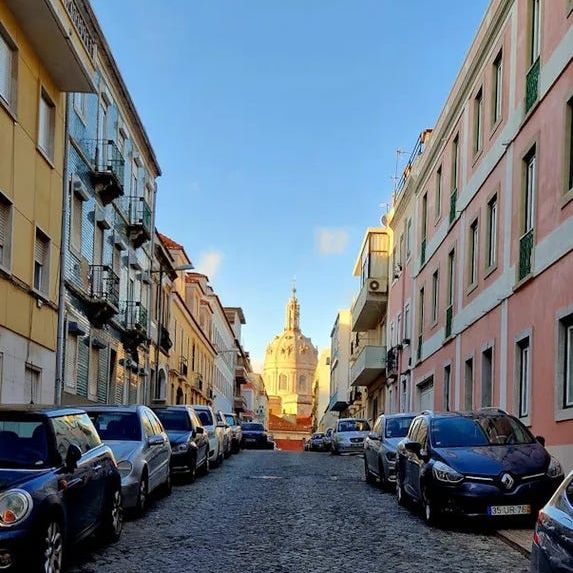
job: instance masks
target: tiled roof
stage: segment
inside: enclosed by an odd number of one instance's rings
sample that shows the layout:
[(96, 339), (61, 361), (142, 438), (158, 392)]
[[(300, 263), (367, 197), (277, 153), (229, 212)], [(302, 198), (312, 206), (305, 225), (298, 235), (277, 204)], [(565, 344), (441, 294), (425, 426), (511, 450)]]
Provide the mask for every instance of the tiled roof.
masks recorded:
[(158, 233), (162, 241), (166, 248), (170, 249), (179, 250), (184, 250), (184, 247), (180, 244), (176, 242), (162, 233)]
[(270, 413), (269, 418), (269, 430), (295, 431), (308, 432), (312, 429), (312, 422), (311, 417), (297, 417), (295, 422), (289, 420)]

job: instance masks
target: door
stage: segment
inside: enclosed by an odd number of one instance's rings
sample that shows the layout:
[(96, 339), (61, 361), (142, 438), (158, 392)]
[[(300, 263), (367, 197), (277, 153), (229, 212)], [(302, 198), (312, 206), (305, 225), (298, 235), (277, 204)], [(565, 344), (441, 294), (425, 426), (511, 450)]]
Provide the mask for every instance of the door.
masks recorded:
[(411, 462), (411, 483), (413, 490), (413, 494), (417, 499), (422, 499), (421, 490), (421, 475), (423, 470), (428, 449), (428, 422), (426, 419), (422, 418), (416, 432), (415, 441), (421, 445), (420, 454), (412, 453)]
[(155, 489), (160, 482), (160, 477), (158, 474), (160, 466), (160, 454), (158, 445), (151, 445), (150, 441), (155, 435), (155, 431), (150, 417), (148, 417), (146, 412), (144, 411), (140, 413), (144, 431), (144, 438), (145, 442), (144, 449), (144, 456), (147, 466), (148, 471), (149, 487), (150, 492)]
[(428, 381), (419, 387), (419, 395), (420, 409), (421, 411), (428, 410), (432, 410), (434, 405), (434, 393), (433, 380)]
[[(157, 438), (161, 438), (161, 443), (149, 447), (148, 451), (149, 457), (150, 490), (156, 488), (165, 482), (170, 472), (170, 463), (171, 451), (168, 438), (163, 429), (161, 424), (153, 412), (146, 408), (144, 414), (147, 423), (146, 432), (151, 431), (151, 437)], [(144, 427), (146, 426), (145, 420)]]
[[(189, 413), (191, 418), (193, 427), (193, 431), (195, 438), (196, 443), (198, 447), (197, 454), (197, 467), (204, 463), (208, 457), (209, 451), (209, 442), (206, 430), (203, 427), (198, 417), (193, 410), (189, 409)], [(204, 431), (201, 433), (197, 433), (197, 428), (200, 428)]]
[(372, 430), (366, 439), (365, 444), (365, 452), (366, 462), (369, 468), (377, 474), (379, 473), (378, 458), (378, 453), (380, 446), (380, 441), (383, 424), (383, 418), (381, 415), (376, 421)]
[[(414, 454), (405, 448), (401, 450), (400, 463), (399, 469), (403, 486), (406, 491), (411, 497), (416, 495), (414, 486), (415, 480), (415, 474), (417, 470), (417, 464), (413, 458)], [(422, 420), (421, 418), (417, 418), (413, 422), (409, 430), (406, 441), (413, 442), (417, 441), (418, 430)]]

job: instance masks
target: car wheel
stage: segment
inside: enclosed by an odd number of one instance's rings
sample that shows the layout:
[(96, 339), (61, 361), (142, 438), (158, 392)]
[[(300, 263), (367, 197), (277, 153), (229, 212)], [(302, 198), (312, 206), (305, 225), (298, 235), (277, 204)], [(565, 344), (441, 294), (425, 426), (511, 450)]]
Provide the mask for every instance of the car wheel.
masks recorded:
[(332, 447), (331, 451), (331, 455), (337, 455), (339, 454), (338, 450), (334, 447)]
[(173, 487), (172, 477), (170, 469), (169, 469), (167, 473), (167, 477), (162, 486), (162, 492), (161, 490), (162, 495), (166, 497), (170, 495), (171, 495)]
[(136, 506), (136, 514), (140, 517), (144, 515), (147, 508), (148, 498), (148, 482), (147, 475), (144, 473), (141, 478), (139, 483), (138, 490), (138, 494)]
[(192, 483), (195, 481), (197, 474), (196, 458), (194, 456), (192, 459), (191, 457), (188, 467), (188, 472), (186, 477), (188, 482)]
[(114, 486), (109, 496), (105, 506), (101, 524), (97, 534), (104, 542), (109, 543), (115, 542), (119, 540), (123, 527), (123, 506), (120, 486)]
[(368, 463), (365, 456), (364, 458), (364, 467), (365, 479), (367, 483), (372, 484), (376, 481), (374, 476), (370, 470), (368, 466)]
[(432, 526), (437, 525), (439, 520), (439, 511), (435, 504), (432, 500), (430, 496), (426, 487), (424, 487), (422, 493), (422, 504), (424, 521), (425, 521), (427, 525)]
[(383, 463), (379, 460), (379, 485), (381, 489), (385, 490), (389, 488), (389, 483), (386, 477)]
[(408, 497), (405, 491), (402, 483), (398, 474), (397, 479), (397, 498), (398, 504), (404, 507), (408, 506)]
[(44, 527), (42, 527), (38, 544), (36, 548), (32, 571), (46, 573), (59, 573), (63, 570), (64, 554), (64, 534), (59, 521), (54, 519), (48, 519)]

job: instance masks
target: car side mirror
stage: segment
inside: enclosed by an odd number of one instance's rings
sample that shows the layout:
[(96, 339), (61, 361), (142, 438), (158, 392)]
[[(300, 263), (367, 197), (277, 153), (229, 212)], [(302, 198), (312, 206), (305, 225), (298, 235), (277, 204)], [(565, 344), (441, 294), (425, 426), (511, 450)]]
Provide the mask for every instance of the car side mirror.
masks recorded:
[(372, 431), (368, 433), (368, 438), (372, 440), (379, 440), (380, 437), (379, 436), (376, 432), (372, 432)]
[(536, 436), (536, 440), (543, 446), (545, 447), (546, 441), (544, 437), (542, 436)]
[(154, 435), (148, 438), (148, 445), (151, 446), (157, 446), (162, 445), (165, 443), (162, 435)]
[(410, 442), (405, 442), (404, 444), (404, 448), (409, 452), (418, 455), (420, 455), (422, 448), (421, 444), (417, 442), (412, 441)]
[(65, 462), (66, 469), (70, 472), (73, 472), (78, 466), (78, 462), (80, 461), (82, 454), (81, 449), (75, 444), (70, 444), (67, 451)]
[(200, 426), (199, 426), (197, 427), (196, 428), (196, 433), (199, 434), (204, 434), (204, 428)]

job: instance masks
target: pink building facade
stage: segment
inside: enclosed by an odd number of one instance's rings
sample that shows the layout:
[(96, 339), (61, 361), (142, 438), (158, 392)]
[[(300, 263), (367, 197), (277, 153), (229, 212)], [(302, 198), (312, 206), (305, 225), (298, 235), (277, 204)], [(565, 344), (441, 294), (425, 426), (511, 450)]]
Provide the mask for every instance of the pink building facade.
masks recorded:
[(569, 470), (573, 467), (573, 1), (569, 0), (492, 0), (433, 132), (424, 132), (399, 184), (388, 223), (393, 238), (388, 307), (388, 349), (386, 410), (462, 410), (496, 406), (517, 415), (537, 435), (544, 435), (548, 447)]

